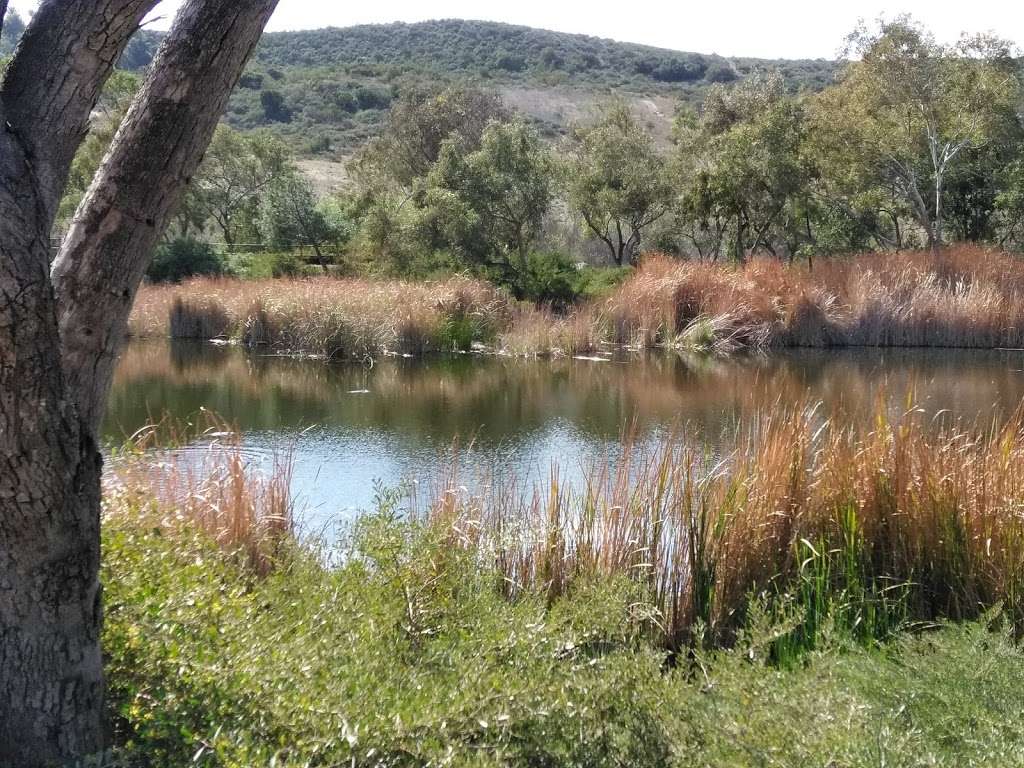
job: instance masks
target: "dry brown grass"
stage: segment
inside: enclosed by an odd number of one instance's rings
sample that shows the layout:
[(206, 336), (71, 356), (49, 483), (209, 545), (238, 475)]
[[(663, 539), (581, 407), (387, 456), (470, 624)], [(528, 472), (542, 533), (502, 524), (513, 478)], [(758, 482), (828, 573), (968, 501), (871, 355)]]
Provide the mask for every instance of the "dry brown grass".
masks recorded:
[(386, 354), (419, 354), (431, 351), (449, 351), (473, 341), (488, 341), (504, 324), (511, 307), (502, 294), (486, 283), (458, 277), (436, 282), (377, 281), (352, 279), (261, 280), (199, 279), (175, 286), (146, 286), (141, 290), (128, 327), (133, 336), (169, 336), (173, 338), (232, 338), (252, 347), (266, 347), (276, 351), (319, 355), (333, 359), (359, 359)]
[(656, 254), (648, 256), (634, 275), (608, 297), (562, 317), (544, 310), (520, 307), (487, 283), (464, 278), (422, 283), (352, 279), (266, 280), (253, 282), (201, 279), (178, 286), (145, 286), (140, 293), (129, 325), (132, 335), (183, 338), (233, 338), (253, 347), (335, 358), (360, 359), (386, 354), (416, 354), (466, 348), (476, 342), (515, 356), (566, 356), (591, 353), (611, 344), (637, 349), (661, 347), (721, 352), (777, 346), (818, 347), (843, 346), (1024, 347), (1024, 263), (1007, 253), (960, 245), (936, 257), (930, 253), (873, 254), (816, 261), (813, 270), (804, 265), (788, 266), (774, 259), (755, 258), (742, 267), (678, 260)]
[(743, 625), (753, 595), (798, 594), (804, 611), (820, 611), (825, 600), (852, 626), (870, 629), (881, 622), (968, 618), (1001, 601), (1018, 622), (1024, 615), (1024, 426), (1019, 415), (1003, 428), (929, 430), (922, 412), (912, 409), (894, 423), (879, 415), (873, 425), (862, 429), (834, 429), (811, 407), (789, 410), (777, 408), (747, 422), (734, 452), (715, 459), (677, 434), (651, 453), (628, 447), (622, 463), (594, 462), (581, 486), (562, 484), (556, 467), (548, 485), (527, 493), (513, 482), (470, 494), (453, 473), (448, 489), (428, 509), (428, 519), (450, 531), (453, 544), (473, 548), (501, 570), (509, 596), (539, 588), (553, 597), (569, 593), (580, 578), (624, 576), (650, 586), (660, 612), (655, 622), (668, 648), (683, 647), (699, 629), (717, 642)]
[(189, 529), (201, 531), (226, 551), (237, 555), (256, 573), (263, 576), (275, 566), (280, 548), (294, 540), (295, 509), (291, 491), (292, 455), (286, 454), (271, 456), (269, 471), (261, 471), (242, 448), (238, 432), (206, 412), (199, 428), (182, 428), (166, 420), (139, 431), (122, 451), (107, 465), (104, 493), (107, 511), (143, 515), (148, 524), (167, 529)]
[(947, 249), (938, 259), (930, 253), (875, 254), (816, 261), (813, 270), (803, 265), (788, 266), (771, 259), (754, 259), (742, 267), (681, 261), (658, 255), (649, 256), (639, 271), (606, 301), (600, 312), (617, 342), (639, 348), (682, 345), (732, 348), (741, 347), (799, 346), (812, 347), (847, 346), (1024, 347), (1024, 262), (1007, 253), (968, 246)]

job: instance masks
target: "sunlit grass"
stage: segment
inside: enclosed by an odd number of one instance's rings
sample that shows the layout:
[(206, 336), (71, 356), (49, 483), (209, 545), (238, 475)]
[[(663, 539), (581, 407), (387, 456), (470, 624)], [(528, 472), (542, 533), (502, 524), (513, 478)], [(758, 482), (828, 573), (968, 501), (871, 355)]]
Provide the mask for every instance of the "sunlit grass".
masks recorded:
[(361, 279), (329, 279), (244, 281), (199, 279), (177, 286), (144, 286), (129, 323), (132, 335), (233, 339), (254, 348), (343, 359), (465, 350), (477, 344), (508, 355), (555, 357), (590, 354), (613, 345), (635, 349), (664, 348), (723, 353), (772, 347), (909, 346), (991, 348), (1024, 346), (1024, 264), (1011, 254), (959, 245), (936, 257), (929, 252), (888, 253), (815, 260), (813, 268), (758, 257), (743, 266), (678, 260), (655, 254), (647, 256), (638, 270), (608, 296), (580, 306), (567, 315), (520, 305), (484, 282), (458, 277), (426, 283)]

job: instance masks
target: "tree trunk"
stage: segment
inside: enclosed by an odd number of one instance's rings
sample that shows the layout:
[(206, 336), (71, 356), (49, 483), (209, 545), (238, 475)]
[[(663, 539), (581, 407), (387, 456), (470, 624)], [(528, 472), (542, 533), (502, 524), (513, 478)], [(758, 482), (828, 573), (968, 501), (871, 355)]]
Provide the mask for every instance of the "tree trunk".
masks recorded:
[(0, 88), (0, 663), (0, 764), (29, 768), (77, 762), (102, 751), (103, 684), (100, 647), (99, 528), (101, 463), (95, 437), (130, 304), (151, 252), (209, 140), (228, 95), (277, 0), (189, 0), (80, 210), (51, 274), (49, 234), (71, 162), (103, 84), (131, 35), (157, 0), (46, 0), (35, 14)]
[(133, 301), (153, 251), (201, 161), (232, 90), (278, 0), (189, 0), (182, 10), (151, 71), (73, 221), (51, 273), (57, 296), (62, 345), (70, 387), (85, 421), (96, 431), (101, 423), (116, 359), (122, 346)]
[(48, 232), (34, 215), (34, 188), (27, 156), (8, 131), (0, 137), (0, 380), (0, 708), (0, 764), (27, 768), (98, 752), (101, 748), (102, 680), (100, 649), (99, 545), (100, 459), (95, 446), (81, 425), (66, 392), (60, 366), (58, 332), (52, 294), (45, 277), (50, 256)]
[(0, 764), (31, 768), (96, 753), (102, 748), (102, 675), (100, 649), (99, 536), (100, 460), (91, 432), (83, 427), (65, 387), (54, 298), (47, 274), (50, 260), (49, 234), (71, 162), (101, 89), (130, 36), (156, 0), (50, 0), (39, 7), (0, 85), (0, 276)]

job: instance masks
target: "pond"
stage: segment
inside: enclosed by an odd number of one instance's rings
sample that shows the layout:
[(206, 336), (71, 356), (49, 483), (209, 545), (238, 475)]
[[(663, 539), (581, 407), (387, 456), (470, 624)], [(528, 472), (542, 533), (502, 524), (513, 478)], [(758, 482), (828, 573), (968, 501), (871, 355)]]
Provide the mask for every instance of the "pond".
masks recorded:
[(463, 471), (543, 479), (554, 461), (570, 474), (597, 459), (616, 455), (627, 426), (642, 444), (676, 428), (713, 449), (726, 445), (737, 422), (757, 411), (820, 401), (822, 413), (839, 420), (868, 419), (882, 402), (893, 415), (907, 406), (908, 398), (940, 419), (954, 417), (987, 423), (1013, 412), (1024, 398), (1024, 352), (899, 349), (776, 352), (769, 356), (725, 359), (671, 355), (627, 356), (620, 359), (533, 361), (471, 355), (422, 359), (384, 359), (369, 366), (247, 354), (241, 348), (163, 342), (131, 342), (119, 362), (103, 437), (112, 444), (165, 414), (185, 421), (206, 407), (243, 431), (246, 452), (256, 461), (268, 461), (277, 451), (294, 451), (294, 492), (304, 512), (304, 525), (315, 528), (372, 507), (377, 480), (385, 486), (435, 482), (454, 448)]

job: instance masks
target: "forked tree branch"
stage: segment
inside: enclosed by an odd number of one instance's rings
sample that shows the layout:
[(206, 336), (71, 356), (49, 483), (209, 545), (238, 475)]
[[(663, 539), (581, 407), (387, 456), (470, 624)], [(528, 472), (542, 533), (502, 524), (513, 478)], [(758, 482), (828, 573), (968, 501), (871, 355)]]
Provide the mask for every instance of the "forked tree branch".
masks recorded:
[[(145, 14), (157, 4), (157, 0), (44, 0), (32, 18), (0, 85), (0, 110), (11, 132), (23, 146), (35, 173), (44, 216), (52, 217), (64, 187), (73, 158), (88, 129), (88, 120), (106, 81)], [(0, 0), (5, 7), (8, 0)]]
[(152, 253), (198, 167), (232, 91), (279, 0), (187, 0), (74, 219), (51, 273), (57, 297), (65, 375), (83, 420), (96, 431), (101, 420), (115, 360), (123, 340), (132, 303)]

